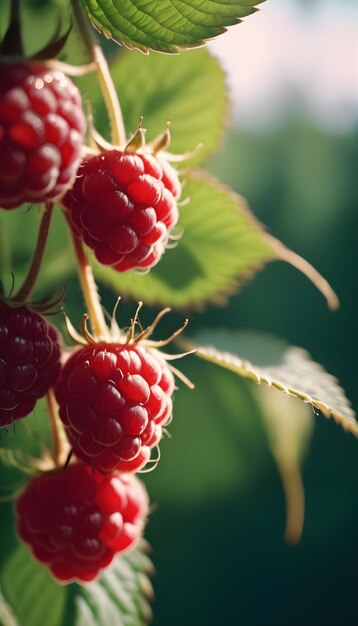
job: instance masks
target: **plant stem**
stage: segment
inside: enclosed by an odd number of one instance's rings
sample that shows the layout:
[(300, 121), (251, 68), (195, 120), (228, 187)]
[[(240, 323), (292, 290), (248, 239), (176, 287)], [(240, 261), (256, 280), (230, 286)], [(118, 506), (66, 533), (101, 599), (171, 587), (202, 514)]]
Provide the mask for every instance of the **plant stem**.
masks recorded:
[(299, 468), (295, 463), (288, 463), (283, 461), (278, 467), (281, 477), (285, 495), (286, 503), (286, 517), (285, 540), (288, 543), (293, 545), (298, 543), (301, 537), (303, 528), (305, 503), (304, 489)]
[(73, 10), (76, 21), (86, 47), (92, 60), (96, 65), (97, 74), (108, 113), (109, 118), (111, 122), (112, 140), (115, 145), (120, 145), (124, 143), (126, 138), (122, 113), (115, 87), (112, 79), (106, 59), (100, 46), (96, 44), (92, 33), (89, 26), (88, 20), (83, 10), (80, 0), (72, 0)]
[(22, 302), (26, 301), (30, 296), (35, 286), (36, 282), (42, 263), (45, 251), (54, 207), (53, 203), (46, 203), (43, 210), (35, 249), (32, 259), (31, 264), (26, 277), (21, 287), (13, 299)]
[(59, 419), (57, 413), (57, 405), (53, 389), (51, 387), (46, 396), (49, 414), (50, 416), (50, 421), (53, 438), (53, 457), (56, 467), (59, 467), (63, 465), (65, 457), (68, 453), (67, 447)]
[[(3, 218), (4, 217), (1, 213), (0, 218), (0, 279), (0, 283), (3, 281), (5, 285), (5, 278), (11, 275), (11, 252), (10, 248), (9, 235), (6, 231), (6, 223)], [(0, 289), (1, 292), (1, 286)]]
[(88, 261), (87, 256), (84, 250), (81, 238), (76, 235), (70, 227), (75, 252), (77, 261), (77, 269), (91, 324), (95, 337), (109, 338), (109, 333), (101, 305), (99, 296), (92, 269)]

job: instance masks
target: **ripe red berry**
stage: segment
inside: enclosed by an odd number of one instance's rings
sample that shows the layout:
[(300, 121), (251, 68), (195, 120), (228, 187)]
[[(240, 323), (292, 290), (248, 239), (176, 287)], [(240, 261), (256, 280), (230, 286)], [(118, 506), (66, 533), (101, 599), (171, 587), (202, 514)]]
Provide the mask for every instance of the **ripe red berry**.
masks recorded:
[(29, 545), (35, 558), (49, 568), (53, 576), (60, 581), (66, 583), (73, 581), (89, 581), (95, 578), (101, 570), (109, 565), (115, 555), (134, 547), (141, 535), (148, 511), (148, 498), (144, 487), (138, 479), (131, 475), (101, 475), (80, 462), (63, 469), (57, 470), (38, 476), (30, 482), (17, 501), (18, 524), (17, 531), (22, 541)]
[(62, 371), (55, 389), (61, 419), (64, 423), (69, 441), (78, 457), (104, 473), (111, 472), (117, 469), (123, 471), (136, 471), (145, 465), (150, 456), (150, 449), (157, 445), (162, 435), (162, 426), (170, 418), (172, 410), (171, 396), (174, 389), (174, 379), (164, 360), (158, 353), (139, 346), (127, 344), (121, 345), (106, 343), (99, 343), (84, 347), (75, 352), (67, 361)]
[(1, 63), (0, 68), (0, 207), (7, 209), (15, 208), (26, 202), (41, 202), (54, 199), (63, 194), (72, 183), (80, 160), (83, 137), (85, 129), (85, 120), (81, 105), (81, 97), (78, 89), (62, 72), (50, 70), (43, 65), (33, 64), (11, 64)]
[(55, 328), (41, 315), (25, 306), (20, 306), (15, 308), (0, 301), (0, 427), (7, 426), (15, 420), (25, 417), (32, 411), (38, 399), (46, 394), (51, 385), (53, 385), (60, 371), (60, 352), (59, 337)]
[(146, 152), (133, 153), (128, 151), (110, 150), (100, 155), (85, 159), (79, 169), (75, 184), (63, 199), (63, 203), (68, 212), (71, 224), (76, 233), (81, 236), (89, 247), (94, 250), (96, 257), (100, 263), (111, 266), (120, 272), (132, 269), (147, 269), (153, 267), (160, 259), (165, 249), (170, 230), (178, 221), (177, 199), (180, 194), (181, 188), (176, 171), (167, 163)]

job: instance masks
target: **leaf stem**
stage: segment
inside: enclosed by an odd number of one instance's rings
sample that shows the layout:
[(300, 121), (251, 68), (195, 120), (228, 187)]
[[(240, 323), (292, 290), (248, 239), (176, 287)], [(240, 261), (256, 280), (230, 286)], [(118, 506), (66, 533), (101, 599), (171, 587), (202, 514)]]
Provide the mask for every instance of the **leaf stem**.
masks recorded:
[(43, 209), (37, 240), (34, 253), (32, 259), (27, 275), (22, 285), (17, 293), (13, 298), (15, 301), (25, 302), (30, 296), (34, 289), (44, 256), (50, 228), (53, 212), (54, 203), (46, 203)]
[(288, 543), (293, 545), (298, 543), (301, 537), (303, 528), (305, 503), (304, 489), (300, 470), (298, 464), (282, 461), (277, 465), (280, 473), (284, 491), (286, 503), (286, 517), (285, 540)]
[(109, 332), (105, 320), (104, 314), (102, 309), (96, 284), (94, 278), (92, 268), (88, 261), (81, 238), (77, 236), (69, 225), (69, 227), (72, 237), (75, 252), (77, 261), (77, 269), (91, 324), (95, 337), (109, 338)]
[(311, 264), (299, 255), (288, 248), (278, 240), (272, 236), (267, 234), (266, 236), (269, 240), (273, 248), (278, 254), (280, 259), (290, 264), (304, 274), (312, 283), (325, 297), (329, 308), (333, 311), (339, 309), (339, 300), (336, 294), (331, 287), (328, 282)]
[(84, 43), (92, 60), (95, 64), (98, 78), (99, 81), (111, 124), (112, 140), (115, 145), (119, 145), (124, 144), (126, 137), (122, 113), (115, 87), (110, 73), (107, 61), (100, 46), (95, 42), (94, 37), (90, 29), (88, 20), (83, 10), (80, 0), (72, 0), (73, 12)]

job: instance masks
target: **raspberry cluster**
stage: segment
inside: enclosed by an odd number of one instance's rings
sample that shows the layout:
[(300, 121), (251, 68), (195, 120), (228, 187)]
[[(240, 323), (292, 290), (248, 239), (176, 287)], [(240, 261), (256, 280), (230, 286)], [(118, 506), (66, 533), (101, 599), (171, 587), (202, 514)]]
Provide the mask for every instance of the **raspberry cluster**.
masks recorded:
[(99, 155), (85, 159), (81, 165), (74, 185), (61, 201), (67, 210), (70, 222), (74, 230), (94, 252), (98, 261), (121, 272), (132, 269), (149, 269), (159, 261), (165, 249), (170, 229), (176, 225), (178, 220), (177, 200), (181, 191), (180, 183), (176, 172), (169, 164), (148, 153), (110, 150)]
[[(54, 386), (59, 412), (71, 448), (77, 458), (63, 470), (59, 468), (40, 474), (29, 483), (17, 501), (18, 535), (31, 549), (35, 558), (48, 567), (55, 578), (61, 582), (90, 581), (109, 565), (115, 555), (134, 546), (142, 533), (148, 510), (148, 499), (145, 489), (133, 474), (149, 461), (152, 449), (160, 442), (163, 427), (171, 417), (174, 378), (163, 357), (154, 348), (141, 346), (134, 336), (135, 321), (126, 342), (97, 341), (84, 329), (87, 345), (73, 351), (61, 369), (61, 351), (58, 333), (40, 313), (49, 299), (36, 306), (5, 298), (0, 284), (0, 428), (28, 415), (38, 400)], [(177, 202), (182, 189), (176, 172), (153, 148), (140, 147), (135, 152), (133, 141), (124, 149), (103, 150), (101, 154), (85, 157), (80, 165), (85, 123), (79, 91), (62, 72), (50, 70), (44, 63), (0, 64), (0, 208), (13, 209), (26, 202), (45, 202), (61, 200), (72, 228), (94, 252), (98, 261), (121, 272), (132, 269), (146, 270), (154, 266), (162, 256), (172, 229), (178, 222)], [(139, 337), (147, 336), (153, 325)]]
[(7, 426), (15, 420), (25, 417), (33, 410), (37, 400), (46, 394), (50, 386), (54, 384), (60, 371), (60, 352), (59, 337), (55, 328), (40, 314), (24, 306), (15, 307), (8, 305), (0, 300), (0, 427)]
[(55, 470), (39, 476), (32, 480), (17, 501), (18, 525), (17, 530), (21, 539), (30, 546), (35, 558), (48, 567), (57, 580), (64, 582), (78, 581), (86, 582), (95, 578), (101, 570), (109, 565), (115, 554), (125, 551), (134, 546), (141, 534), (148, 511), (148, 500), (146, 492), (141, 483), (132, 475), (113, 475), (105, 476), (97, 472), (93, 472), (90, 467), (82, 463), (76, 463), (63, 470)]
[(171, 416), (172, 404), (171, 396), (174, 389), (174, 379), (164, 360), (158, 353), (136, 345), (100, 343), (84, 347), (78, 350), (69, 358), (61, 372), (55, 391), (59, 406), (61, 419), (65, 426), (68, 438), (77, 457), (104, 473), (112, 472), (116, 469), (123, 471), (136, 471), (145, 465), (149, 458), (151, 449), (160, 441), (163, 426)]
[(24, 63), (12, 64), (0, 63), (0, 208), (11, 209), (19, 206), (25, 202), (42, 202), (55, 199), (64, 193), (73, 182), (80, 159), (83, 137), (85, 129), (85, 119), (81, 105), (81, 96), (76, 86), (61, 71), (51, 71), (43, 65)]

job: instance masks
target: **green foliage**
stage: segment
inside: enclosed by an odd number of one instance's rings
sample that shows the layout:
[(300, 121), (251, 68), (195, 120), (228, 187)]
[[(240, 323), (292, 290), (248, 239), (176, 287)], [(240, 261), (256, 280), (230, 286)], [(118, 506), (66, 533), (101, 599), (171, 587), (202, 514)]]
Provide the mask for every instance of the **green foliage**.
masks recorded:
[(239, 23), (240, 19), (254, 12), (255, 6), (264, 0), (215, 0), (162, 0), (158, 2), (154, 0), (83, 0), (83, 3), (94, 26), (106, 36), (130, 48), (136, 48), (144, 52), (154, 50), (169, 53), (173, 53), (202, 45), (207, 40), (224, 32), (227, 26)]
[(117, 624), (123, 626), (143, 626), (150, 620), (151, 612), (148, 601), (152, 594), (152, 589), (147, 575), (152, 571), (151, 563), (143, 550), (144, 544), (141, 548), (137, 548), (129, 553), (116, 558), (111, 566), (95, 581), (85, 586), (77, 584), (62, 586), (55, 582), (46, 569), (34, 560), (25, 546), (18, 547), (5, 563), (0, 576), (0, 586), (2, 593), (0, 597), (0, 623), (4, 626), (38, 626), (42, 624), (49, 626), (105, 626)]
[(346, 430), (358, 435), (358, 424), (350, 405), (336, 380), (325, 372), (323, 368), (311, 360), (308, 354), (304, 350), (289, 346), (283, 341), (270, 336), (241, 331), (233, 332), (219, 329), (215, 331), (203, 331), (197, 334), (193, 340), (187, 344), (191, 347), (197, 347), (197, 355), (202, 358), (213, 362), (259, 384), (265, 384), (287, 394), (297, 397), (320, 411), (327, 417), (332, 417)]
[[(195, 390), (186, 389), (179, 381), (179, 389), (174, 398), (175, 418), (169, 428), (169, 438), (163, 440), (161, 447), (160, 471), (149, 473), (147, 481), (155, 502), (190, 511), (229, 499), (233, 493), (238, 499), (255, 485), (265, 473), (270, 462), (265, 425), (261, 419), (261, 410), (246, 381), (238, 381), (236, 376), (208, 362), (198, 360), (191, 356), (180, 361), (180, 367), (195, 385)], [(161, 516), (161, 504), (156, 516)], [(154, 518), (151, 525), (155, 525)]]
[[(144, 126), (147, 130), (147, 138), (149, 141), (164, 130), (166, 122), (172, 122), (170, 151), (175, 154), (179, 154), (193, 151), (199, 143), (203, 145), (190, 160), (190, 165), (202, 163), (209, 153), (218, 147), (224, 132), (228, 117), (228, 101), (225, 76), (216, 59), (205, 50), (190, 51), (185, 55), (170, 57), (163, 55), (152, 55), (145, 57), (137, 53), (123, 53), (111, 63), (111, 73), (119, 96), (128, 135), (136, 129), (140, 115), (144, 118)], [(108, 136), (108, 123), (106, 109), (95, 79), (91, 77), (86, 77), (80, 81), (84, 94), (91, 99), (97, 127), (103, 134)]]

